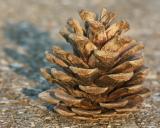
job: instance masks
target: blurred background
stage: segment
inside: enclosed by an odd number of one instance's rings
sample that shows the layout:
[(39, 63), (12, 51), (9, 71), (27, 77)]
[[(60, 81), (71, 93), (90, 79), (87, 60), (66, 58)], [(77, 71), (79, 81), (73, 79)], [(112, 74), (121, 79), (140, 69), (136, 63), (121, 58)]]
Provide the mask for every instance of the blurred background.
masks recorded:
[[(119, 19), (124, 19), (128, 21), (131, 29), (126, 33), (135, 39), (145, 44), (144, 54), (146, 63), (150, 70), (147, 80), (144, 85), (151, 89), (152, 95), (144, 104), (144, 109), (148, 111), (143, 111), (137, 114), (127, 123), (117, 123), (116, 125), (120, 127), (131, 127), (135, 128), (142, 127), (146, 128), (151, 127), (156, 128), (160, 127), (160, 59), (160, 1), (158, 0), (0, 0), (0, 128), (28, 128), (33, 127), (37, 128), (68, 127), (100, 127), (107, 126), (109, 123), (79, 123), (69, 120), (47, 110), (38, 103), (37, 95), (41, 92), (51, 87), (40, 74), (39, 68), (49, 65), (44, 58), (44, 52), (52, 46), (57, 44), (67, 50), (71, 49), (64, 40), (58, 33), (60, 29), (65, 25), (68, 18), (74, 17), (80, 20), (78, 13), (79, 9), (86, 9), (94, 11), (98, 13), (105, 7), (117, 14)], [(52, 110), (52, 106), (46, 105), (49, 110)]]

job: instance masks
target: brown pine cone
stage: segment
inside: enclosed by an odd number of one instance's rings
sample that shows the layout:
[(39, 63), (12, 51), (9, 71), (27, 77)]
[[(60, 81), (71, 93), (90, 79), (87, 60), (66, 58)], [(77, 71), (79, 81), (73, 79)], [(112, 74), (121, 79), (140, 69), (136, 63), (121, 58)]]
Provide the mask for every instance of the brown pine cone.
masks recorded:
[(85, 10), (81, 10), (79, 14), (81, 18), (84, 22), (84, 27), (81, 27), (79, 23), (76, 19), (69, 19), (66, 26), (60, 33), (73, 48), (73, 53), (64, 51), (64, 50), (58, 47), (54, 47), (50, 52), (46, 52), (46, 57), (49, 62), (56, 64), (61, 67), (64, 71), (59, 71), (53, 68), (45, 68), (41, 69), (42, 74), (49, 82), (59, 84), (56, 88), (40, 93), (39, 97), (44, 101), (51, 104), (55, 105), (54, 110), (60, 114), (64, 116), (72, 117), (77, 119), (90, 120), (105, 119), (124, 116), (128, 114), (139, 110), (139, 105), (143, 102), (144, 98), (150, 96), (150, 91), (142, 85), (143, 82), (148, 72), (148, 68), (144, 66), (144, 59), (142, 55), (142, 50), (145, 46), (128, 37), (122, 36), (121, 33), (126, 31), (130, 28), (126, 21), (120, 21), (116, 23), (111, 24), (111, 23), (115, 17), (115, 14), (105, 9), (103, 9), (99, 17), (93, 12)]

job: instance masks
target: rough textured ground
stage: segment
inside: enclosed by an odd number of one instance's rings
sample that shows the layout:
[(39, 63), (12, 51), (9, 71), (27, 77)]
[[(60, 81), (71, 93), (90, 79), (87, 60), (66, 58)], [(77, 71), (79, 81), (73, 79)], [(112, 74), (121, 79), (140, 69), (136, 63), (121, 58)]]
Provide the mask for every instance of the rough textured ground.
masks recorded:
[[(91, 1), (83, 0), (19, 0), (0, 0), (0, 128), (75, 128), (88, 128), (92, 127), (99, 128), (150, 128), (160, 128), (160, 51), (160, 30), (160, 1), (158, 0), (103, 0), (93, 0)], [(99, 12), (102, 7), (106, 7), (118, 13), (121, 17), (126, 19), (130, 22), (131, 28), (128, 34), (145, 44), (144, 54), (146, 59), (146, 63), (150, 68), (150, 73), (144, 85), (151, 89), (152, 95), (143, 105), (143, 110), (129, 118), (127, 121), (123, 120), (118, 120), (107, 122), (97, 122), (99, 123), (77, 121), (61, 117), (55, 113), (46, 109), (40, 103), (36, 97), (38, 93), (50, 87), (46, 81), (40, 76), (39, 68), (47, 64), (43, 58), (44, 51), (54, 44), (59, 45), (67, 49), (70, 48), (65, 46), (64, 41), (58, 34), (58, 30), (65, 24), (67, 18), (71, 16), (79, 18), (76, 11), (82, 8), (88, 8)], [(50, 31), (50, 36), (45, 32), (46, 31)], [(48, 109), (52, 109), (52, 106), (48, 106)], [(34, 25), (30, 25), (31, 22)], [(19, 22), (24, 21), (26, 22)]]

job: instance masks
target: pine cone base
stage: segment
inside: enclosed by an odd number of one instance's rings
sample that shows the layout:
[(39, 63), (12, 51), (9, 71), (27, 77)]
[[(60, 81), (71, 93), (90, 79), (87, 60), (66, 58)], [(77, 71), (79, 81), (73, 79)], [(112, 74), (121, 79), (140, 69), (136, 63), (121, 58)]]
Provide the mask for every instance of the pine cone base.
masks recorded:
[[(107, 105), (109, 106), (111, 106), (105, 109), (100, 107), (96, 109), (83, 109), (83, 106), (82, 109), (80, 103), (79, 99), (77, 99), (68, 95), (63, 88), (59, 87), (53, 89), (40, 93), (39, 96), (42, 100), (53, 105), (55, 105), (54, 107), (54, 111), (55, 111), (63, 116), (70, 117), (80, 120), (92, 120), (90, 121), (105, 120), (118, 119), (123, 117), (124, 118), (128, 118), (128, 116), (134, 112), (140, 111), (139, 110), (138, 106), (126, 106), (123, 108), (120, 107), (123, 106), (129, 102), (127, 101), (117, 102), (115, 103), (113, 102), (106, 105), (101, 105), (107, 107)], [(73, 104), (75, 104), (76, 102), (79, 106), (78, 107), (74, 107)], [(112, 106), (120, 106), (114, 109), (113, 110)], [(65, 102), (60, 102), (62, 101), (59, 99), (61, 99)]]

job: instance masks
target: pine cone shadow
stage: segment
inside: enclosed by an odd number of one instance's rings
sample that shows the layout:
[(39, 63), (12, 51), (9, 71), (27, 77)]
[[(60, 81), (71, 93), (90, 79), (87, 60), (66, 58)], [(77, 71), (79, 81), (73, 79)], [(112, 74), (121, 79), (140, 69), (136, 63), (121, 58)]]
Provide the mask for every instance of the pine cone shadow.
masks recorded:
[[(9, 48), (5, 48), (4, 50), (7, 56), (11, 58), (16, 62), (12, 64), (11, 63), (10, 68), (16, 72), (17, 74), (25, 76), (27, 79), (38, 82), (38, 85), (31, 89), (25, 88), (22, 89), (22, 93), (26, 94), (25, 95), (35, 99), (39, 93), (52, 87), (54, 85), (48, 84), (48, 83), (41, 75), (39, 69), (44, 66), (49, 65), (47, 61), (44, 58), (44, 52), (52, 46), (55, 45), (59, 45), (65, 49), (69, 49), (61, 42), (57, 42), (50, 38), (50, 36), (49, 32), (43, 31), (32, 24), (28, 22), (18, 22), (20, 23), (8, 24), (7, 24), (4, 30), (5, 37), (15, 44), (16, 46), (17, 47), (13, 49)], [(19, 52), (18, 48), (19, 49), (22, 49), (23, 52)], [(55, 68), (56, 66), (51, 65)]]

